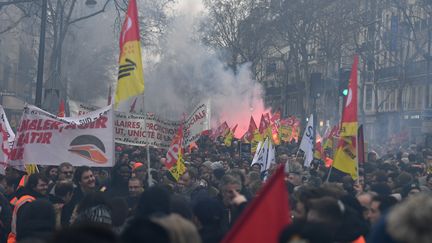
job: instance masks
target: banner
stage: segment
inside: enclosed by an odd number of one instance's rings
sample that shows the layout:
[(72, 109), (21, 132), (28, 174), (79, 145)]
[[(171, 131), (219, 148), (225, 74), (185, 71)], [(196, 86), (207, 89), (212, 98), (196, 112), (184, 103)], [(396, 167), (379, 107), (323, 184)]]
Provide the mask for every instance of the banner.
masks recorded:
[(107, 167), (113, 166), (115, 158), (114, 153), (113, 120), (113, 116), (112, 107), (110, 106), (91, 112), (82, 116), (71, 118), (60, 118), (36, 107), (29, 104), (24, 110), (11, 153), (9, 164), (20, 169), (26, 164), (51, 165), (58, 165), (63, 162), (69, 162), (75, 166), (80, 166), (84, 165), (88, 166)]
[(96, 110), (100, 108), (98, 107), (93, 105), (85, 104), (83, 103), (70, 100), (69, 99), (70, 115), (71, 117), (80, 116)]
[(0, 174), (5, 174), (5, 168), (8, 164), (8, 160), (15, 136), (14, 132), (11, 128), (6, 116), (5, 112), (2, 106), (0, 104), (0, 141), (1, 145), (0, 156)]
[(137, 146), (144, 146), (148, 145), (156, 147), (168, 148), (176, 132), (180, 122), (172, 121), (166, 121), (152, 115), (144, 115), (120, 112), (115, 112), (115, 121), (114, 125), (115, 129), (115, 141), (118, 143)]
[(202, 103), (196, 106), (189, 117), (186, 119), (183, 132), (184, 132), (183, 142), (184, 146), (186, 146), (198, 140), (201, 135), (203, 131), (209, 130), (211, 129), (210, 124), (211, 116), (210, 118), (211, 113), (210, 106), (210, 100)]
[[(157, 147), (168, 148), (176, 133), (177, 129), (181, 123), (180, 121), (171, 121), (163, 120), (154, 115), (147, 115), (147, 120), (145, 115), (121, 112), (115, 111), (115, 141), (119, 143), (138, 146), (143, 146), (148, 145)], [(192, 113), (185, 121), (183, 128), (183, 145), (184, 147), (198, 140), (202, 132), (210, 129), (210, 107), (208, 102), (196, 106)]]

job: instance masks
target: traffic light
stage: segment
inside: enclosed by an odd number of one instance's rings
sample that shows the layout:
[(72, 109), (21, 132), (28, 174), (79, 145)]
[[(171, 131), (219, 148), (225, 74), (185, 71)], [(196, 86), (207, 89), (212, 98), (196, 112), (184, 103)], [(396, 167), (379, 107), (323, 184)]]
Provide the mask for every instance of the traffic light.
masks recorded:
[(339, 96), (346, 96), (348, 95), (349, 81), (351, 70), (349, 69), (341, 69), (339, 72), (339, 81), (338, 85), (339, 91)]

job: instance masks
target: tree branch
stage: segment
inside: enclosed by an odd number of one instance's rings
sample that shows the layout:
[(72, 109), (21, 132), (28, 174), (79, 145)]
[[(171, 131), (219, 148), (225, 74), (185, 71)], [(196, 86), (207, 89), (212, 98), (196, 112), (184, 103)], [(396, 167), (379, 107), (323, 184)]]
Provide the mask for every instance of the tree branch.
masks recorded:
[(106, 0), (106, 1), (102, 9), (98, 11), (93, 13), (86, 16), (80, 17), (76, 19), (72, 20), (69, 22), (67, 23), (69, 24), (73, 24), (80, 21), (84, 20), (97, 15), (104, 12), (108, 4), (111, 0)]

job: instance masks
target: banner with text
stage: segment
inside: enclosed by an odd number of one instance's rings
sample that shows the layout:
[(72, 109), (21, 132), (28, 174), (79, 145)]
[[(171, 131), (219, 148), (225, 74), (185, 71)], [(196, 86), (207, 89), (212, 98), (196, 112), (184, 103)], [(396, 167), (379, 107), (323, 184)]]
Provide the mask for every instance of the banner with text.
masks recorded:
[(60, 118), (36, 107), (30, 105), (25, 107), (12, 149), (9, 164), (15, 167), (22, 168), (23, 164), (56, 165), (66, 161), (75, 166), (85, 165), (99, 167), (108, 167), (113, 166), (114, 162), (113, 110), (111, 105), (88, 113), (81, 116), (74, 117)]
[(1, 145), (0, 156), (0, 174), (5, 174), (5, 168), (8, 164), (8, 160), (15, 136), (15, 135), (9, 124), (6, 114), (2, 106), (0, 104), (0, 141)]
[[(156, 147), (169, 148), (170, 144), (174, 137), (181, 122), (179, 121), (169, 121), (161, 119), (154, 115), (147, 115), (147, 118), (143, 115), (131, 113), (126, 113), (115, 111), (115, 141), (118, 143), (140, 146), (144, 146), (148, 144)], [(210, 129), (210, 108), (209, 103), (203, 103), (195, 107), (195, 108), (190, 115), (185, 121), (184, 126), (184, 140), (183, 145), (186, 146), (198, 139), (203, 131)]]

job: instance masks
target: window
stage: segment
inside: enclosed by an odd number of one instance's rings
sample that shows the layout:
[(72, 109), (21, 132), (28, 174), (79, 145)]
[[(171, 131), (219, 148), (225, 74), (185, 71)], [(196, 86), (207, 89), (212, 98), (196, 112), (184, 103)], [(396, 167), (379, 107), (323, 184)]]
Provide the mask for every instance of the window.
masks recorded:
[(416, 107), (414, 107), (418, 110), (424, 109), (423, 108), (424, 106), (423, 105), (424, 101), (423, 103), (424, 97), (424, 88), (421, 86), (417, 86), (416, 89)]
[(429, 95), (428, 99), (429, 97), (428, 102), (428, 108), (432, 108), (432, 84), (429, 84)]
[(371, 85), (366, 85), (365, 90), (365, 97), (364, 95), (365, 103), (365, 107), (364, 105), (366, 111), (372, 111), (373, 107), (373, 86)]
[(389, 111), (395, 111), (396, 109), (396, 105), (397, 99), (396, 101), (397, 96), (397, 92), (398, 91), (394, 90), (392, 91), (391, 92), (391, 93), (389, 97)]
[(267, 63), (266, 68), (266, 75), (268, 75), (272, 74), (276, 72), (276, 62), (269, 62), (271, 63)]
[(415, 107), (415, 89), (416, 91), (415, 87), (410, 87), (409, 102), (408, 108), (410, 109), (414, 109)]

